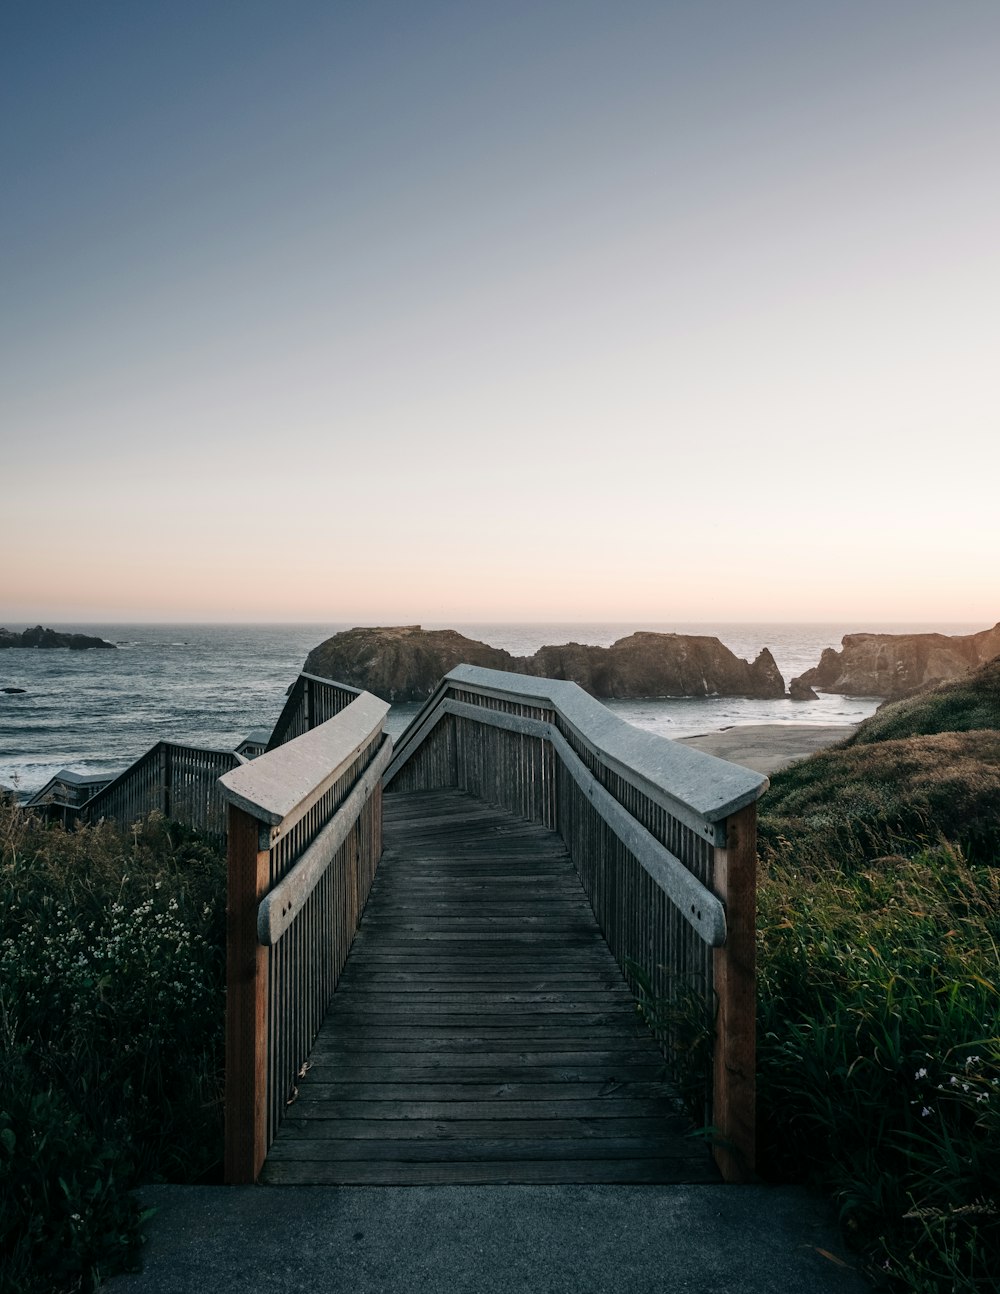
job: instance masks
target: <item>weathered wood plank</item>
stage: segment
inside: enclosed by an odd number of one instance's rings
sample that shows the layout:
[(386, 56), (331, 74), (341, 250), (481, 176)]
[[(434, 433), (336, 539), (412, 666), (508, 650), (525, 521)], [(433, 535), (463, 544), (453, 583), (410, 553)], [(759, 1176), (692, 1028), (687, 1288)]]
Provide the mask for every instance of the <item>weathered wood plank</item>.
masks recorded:
[(373, 970), (355, 971), (349, 962), (349, 968), (341, 975), (340, 992), (355, 988), (402, 993), (427, 993), (439, 985), (453, 992), (475, 992), (482, 988), (490, 989), (499, 983), (511, 991), (534, 992), (567, 991), (577, 988), (587, 991), (616, 990), (623, 987), (620, 977), (608, 975), (597, 976), (588, 972), (542, 975), (510, 972), (487, 975), (468, 974), (458, 977), (453, 972)]
[[(543, 1015), (534, 1021), (515, 1017), (514, 1023), (492, 1020), (477, 1025), (476, 1050), (501, 1042), (514, 1041), (537, 1050), (551, 1043), (563, 1043), (567, 1040), (578, 1041), (584, 1052), (611, 1047), (643, 1047), (638, 1024), (619, 1020), (611, 1016), (602, 1024), (587, 1023), (574, 1018), (557, 1021)], [(328, 1020), (329, 1026), (317, 1041), (314, 1054), (337, 1049), (339, 1040), (346, 1039), (362, 1042), (379, 1038), (405, 1040), (449, 1041), (469, 1041), (470, 1027), (453, 1019), (435, 1019), (418, 1022), (410, 1016), (401, 1016), (391, 1021), (369, 1018)]]
[[(609, 1052), (602, 1039), (596, 1039), (594, 1050), (581, 1046), (587, 1035), (571, 1034), (560, 1036), (540, 1035), (535, 1038), (469, 1038), (470, 1030), (464, 1030), (464, 1038), (437, 1039), (429, 1038), (404, 1038), (375, 1034), (339, 1039), (329, 1045), (321, 1032), (313, 1052), (313, 1056), (335, 1056), (350, 1052), (373, 1055), (377, 1052), (395, 1052), (401, 1056), (422, 1056), (432, 1053), (453, 1058), (456, 1065), (462, 1057), (470, 1064), (514, 1064), (518, 1061), (525, 1065), (572, 1064), (594, 1060), (620, 1061), (626, 1065), (634, 1061), (652, 1060), (658, 1054), (638, 1045), (635, 1038), (618, 1036), (607, 1040), (615, 1045)], [(569, 1056), (577, 1057), (577, 1061), (569, 1061)]]
[(573, 1136), (538, 1138), (516, 1137), (499, 1138), (411, 1139), (366, 1139), (361, 1147), (356, 1138), (318, 1137), (278, 1141), (270, 1153), (269, 1162), (371, 1161), (390, 1160), (399, 1163), (442, 1163), (466, 1160), (474, 1162), (534, 1160), (667, 1159), (684, 1161), (705, 1158), (692, 1143), (673, 1136), (651, 1135), (580, 1138)]
[(568, 1137), (586, 1139), (613, 1136), (664, 1136), (665, 1129), (662, 1117), (611, 1117), (603, 1119), (576, 1117), (531, 1120), (530, 1124), (513, 1119), (473, 1119), (457, 1121), (425, 1120), (386, 1120), (305, 1118), (297, 1116), (294, 1105), (282, 1125), (279, 1139), (292, 1138), (324, 1139), (329, 1138), (420, 1140), (429, 1142), (476, 1138)]
[(452, 1082), (457, 1083), (470, 1079), (496, 1083), (510, 1083), (526, 1077), (533, 1082), (594, 1083), (609, 1081), (652, 1081), (662, 1078), (662, 1067), (653, 1065), (569, 1067), (557, 1066), (532, 1066), (525, 1071), (507, 1066), (481, 1067), (472, 1070), (448, 1063), (447, 1057), (436, 1064), (415, 1066), (377, 1065), (377, 1057), (365, 1058), (360, 1063), (341, 1056), (330, 1062), (316, 1061), (313, 1066), (316, 1081), (323, 1081), (326, 1076), (341, 1082), (380, 1083), (396, 1081), (402, 1078), (410, 1084)]
[(580, 1117), (595, 1119), (626, 1117), (667, 1118), (671, 1111), (671, 1105), (664, 1099), (622, 1097), (611, 1100), (598, 1099), (577, 1101), (567, 1098), (551, 1100), (524, 1101), (487, 1099), (427, 1101), (414, 1100), (398, 1101), (312, 1099), (312, 1086), (303, 1085), (294, 1106), (297, 1116), (303, 1118), (394, 1120), (420, 1119), (452, 1122), (474, 1119), (529, 1121), (533, 1119), (552, 1119)]
[(597, 1011), (593, 1002), (569, 1002), (563, 1001), (526, 1003), (519, 1005), (508, 1000), (471, 1004), (467, 998), (456, 997), (452, 1002), (421, 1002), (412, 1006), (393, 997), (386, 1001), (358, 1003), (356, 999), (349, 1006), (344, 1005), (328, 1013), (326, 1020), (333, 1029), (340, 1023), (363, 1022), (377, 1014), (381, 1022), (391, 1026), (395, 1020), (430, 1022), (439, 1018), (467, 1024), (471, 1028), (488, 1028), (492, 1025), (517, 1024), (519, 1020), (554, 1020), (577, 1016), (580, 1025), (599, 1025), (612, 1023), (621, 1018), (615, 1011)]
[[(357, 970), (369, 967), (380, 969), (409, 968), (423, 968), (452, 973), (475, 973), (477, 969), (491, 971), (501, 971), (512, 963), (509, 956), (493, 950), (479, 958), (463, 949), (444, 950), (440, 947), (418, 948), (404, 952), (398, 949), (369, 950), (352, 948), (352, 956), (357, 955)], [(593, 953), (582, 954), (569, 950), (559, 956), (560, 967), (571, 969), (579, 973), (591, 971), (596, 974), (607, 973), (607, 959), (595, 949)], [(553, 957), (536, 956), (529, 950), (516, 959), (519, 967), (529, 973), (543, 974), (552, 967)]]
[(324, 1081), (324, 1076), (316, 1074), (303, 1095), (305, 1101), (356, 1102), (454, 1102), (466, 1105), (471, 1102), (493, 1101), (514, 1102), (543, 1102), (572, 1100), (593, 1101), (608, 1097), (616, 1102), (622, 1098), (663, 1100), (663, 1083), (655, 1078), (644, 1080), (627, 1080), (614, 1077), (603, 1080), (573, 1081), (561, 1076), (549, 1082), (531, 1081), (485, 1081), (468, 1075), (461, 1081), (442, 1082), (370, 1081), (362, 1083), (336, 1080)]

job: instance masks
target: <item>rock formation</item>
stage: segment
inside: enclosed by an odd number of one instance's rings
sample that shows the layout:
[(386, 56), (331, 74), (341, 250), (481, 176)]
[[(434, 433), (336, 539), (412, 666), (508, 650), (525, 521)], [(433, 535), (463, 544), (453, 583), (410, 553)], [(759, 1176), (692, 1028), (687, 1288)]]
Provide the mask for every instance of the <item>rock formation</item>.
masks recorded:
[(597, 698), (615, 699), (721, 695), (783, 697), (785, 685), (769, 650), (765, 648), (752, 664), (734, 655), (717, 637), (637, 632), (606, 648), (572, 643), (559, 646), (544, 646), (517, 667), (521, 673), (574, 681)]
[(790, 688), (810, 686), (824, 692), (858, 696), (898, 698), (916, 689), (960, 677), (979, 665), (1000, 655), (1000, 626), (1000, 622), (992, 628), (968, 635), (918, 634), (853, 634), (843, 636), (841, 652), (831, 648), (824, 649), (818, 665), (792, 681)]
[(420, 626), (356, 628), (336, 634), (309, 652), (304, 671), (367, 690), (391, 702), (422, 700), (429, 696), (443, 675), (461, 662), (509, 671), (517, 669), (517, 660), (507, 652), (470, 639), (453, 630), (422, 630)]
[(115, 649), (115, 645), (100, 638), (76, 633), (62, 633), (39, 625), (32, 629), (28, 629), (19, 634), (0, 628), (0, 648), (68, 648), (72, 650), (84, 650), (92, 648), (107, 649)]
[(767, 698), (784, 696), (784, 682), (769, 650), (764, 649), (752, 664), (736, 656), (715, 637), (642, 632), (631, 635), (606, 648), (575, 643), (542, 647), (530, 657), (514, 657), (510, 653), (466, 637), (453, 630), (424, 630), (417, 626), (350, 629), (329, 639), (309, 653), (304, 670), (371, 691), (392, 702), (425, 700), (446, 672), (461, 663), (573, 681), (598, 698), (612, 699), (722, 695), (734, 695)]
[(789, 685), (789, 698), (794, 701), (810, 701), (819, 699), (817, 694), (811, 686), (804, 681), (804, 677), (793, 679)]

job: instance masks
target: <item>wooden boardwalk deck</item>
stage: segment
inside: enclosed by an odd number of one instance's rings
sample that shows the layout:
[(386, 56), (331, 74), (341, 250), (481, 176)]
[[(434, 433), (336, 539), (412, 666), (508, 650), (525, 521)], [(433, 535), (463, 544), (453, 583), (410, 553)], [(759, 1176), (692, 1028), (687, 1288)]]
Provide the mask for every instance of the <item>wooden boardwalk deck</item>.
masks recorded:
[(266, 1160), (261, 1180), (270, 1183), (337, 1184), (500, 1183), (662, 1183), (719, 1181), (707, 1149), (695, 1139), (662, 1075), (662, 1060), (654, 1040), (636, 1016), (632, 998), (602, 936), (560, 837), (453, 790), (390, 795), (385, 798), (385, 850), (352, 951), (298, 1091)]

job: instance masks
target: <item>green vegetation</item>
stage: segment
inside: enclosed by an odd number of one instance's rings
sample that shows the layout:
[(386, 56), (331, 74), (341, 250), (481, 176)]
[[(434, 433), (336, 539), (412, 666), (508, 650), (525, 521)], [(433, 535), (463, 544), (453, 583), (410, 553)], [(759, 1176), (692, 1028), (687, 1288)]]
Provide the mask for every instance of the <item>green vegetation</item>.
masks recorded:
[(913, 854), (914, 850), (947, 841), (959, 845), (973, 860), (994, 862), (1000, 855), (1000, 730), (909, 737), (823, 751), (775, 776), (761, 807), (759, 834), (764, 853), (783, 852), (786, 845), (794, 845), (797, 855), (827, 858), (847, 872), (861, 867), (867, 860), (889, 853)]
[(927, 734), (1000, 728), (1000, 657), (962, 678), (918, 693), (910, 697), (882, 705), (874, 716), (863, 722), (847, 744), (854, 745)]
[(45, 826), (6, 800), (0, 803), (0, 1287), (14, 1294), (91, 1289), (113, 1272), (135, 1263), (141, 1218), (127, 1189), (143, 1180), (193, 1181), (210, 1177), (220, 1157), (225, 865), (216, 852), (180, 828), (155, 817), (126, 834), (104, 824), (71, 832)]
[[(1000, 1259), (1000, 735), (996, 729), (999, 662), (959, 682), (886, 707), (863, 726), (852, 743), (813, 757), (776, 776), (760, 807), (759, 1030), (761, 1169), (770, 1179), (812, 1181), (835, 1196), (846, 1232), (864, 1255), (869, 1271), (894, 1288), (927, 1293), (994, 1290)], [(972, 730), (988, 716), (991, 728)]]

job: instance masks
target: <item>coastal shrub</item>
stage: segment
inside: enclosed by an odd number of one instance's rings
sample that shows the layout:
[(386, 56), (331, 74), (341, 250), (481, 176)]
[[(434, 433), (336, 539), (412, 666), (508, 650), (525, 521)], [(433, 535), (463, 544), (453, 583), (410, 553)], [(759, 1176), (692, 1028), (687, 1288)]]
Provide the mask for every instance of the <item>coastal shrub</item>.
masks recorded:
[(989, 729), (1000, 729), (1000, 657), (961, 678), (924, 690), (911, 697), (883, 704), (874, 715), (863, 722), (845, 744), (858, 745), (919, 735)]
[(864, 1253), (870, 1274), (892, 1288), (929, 1294), (994, 1292), (1000, 1264), (1000, 706), (1000, 660), (955, 682), (881, 708), (851, 741), (777, 773), (759, 808), (761, 864), (758, 904), (759, 1163), (768, 1177), (817, 1183), (837, 1199), (846, 1232)]
[(155, 816), (125, 832), (108, 823), (69, 832), (39, 822), (8, 801), (0, 806), (0, 1164), (0, 1234), (3, 1238), (2, 1288), (25, 1292), (93, 1287), (98, 1279), (135, 1258), (139, 1219), (126, 1191), (140, 1181), (205, 1179), (220, 1161), (225, 879), (223, 859), (190, 832)]
[(767, 857), (759, 893), (759, 1088), (761, 1169), (773, 1179), (810, 1181), (834, 1193), (846, 1231), (866, 1253), (872, 1272), (907, 1290), (990, 1290), (991, 1273), (1000, 1270), (1000, 985), (996, 969), (1000, 929), (1000, 868), (968, 862), (956, 848), (942, 846), (907, 858), (897, 855), (846, 871), (837, 859), (782, 850)]
[(140, 1243), (138, 1207), (127, 1189), (132, 1167), (127, 1141), (115, 1140), (94, 1130), (64, 1085), (49, 1082), (41, 1086), (28, 1049), (11, 1044), (8, 1037), (0, 1050), (0, 1288), (10, 1291), (92, 1289), (106, 1276), (136, 1264)]

